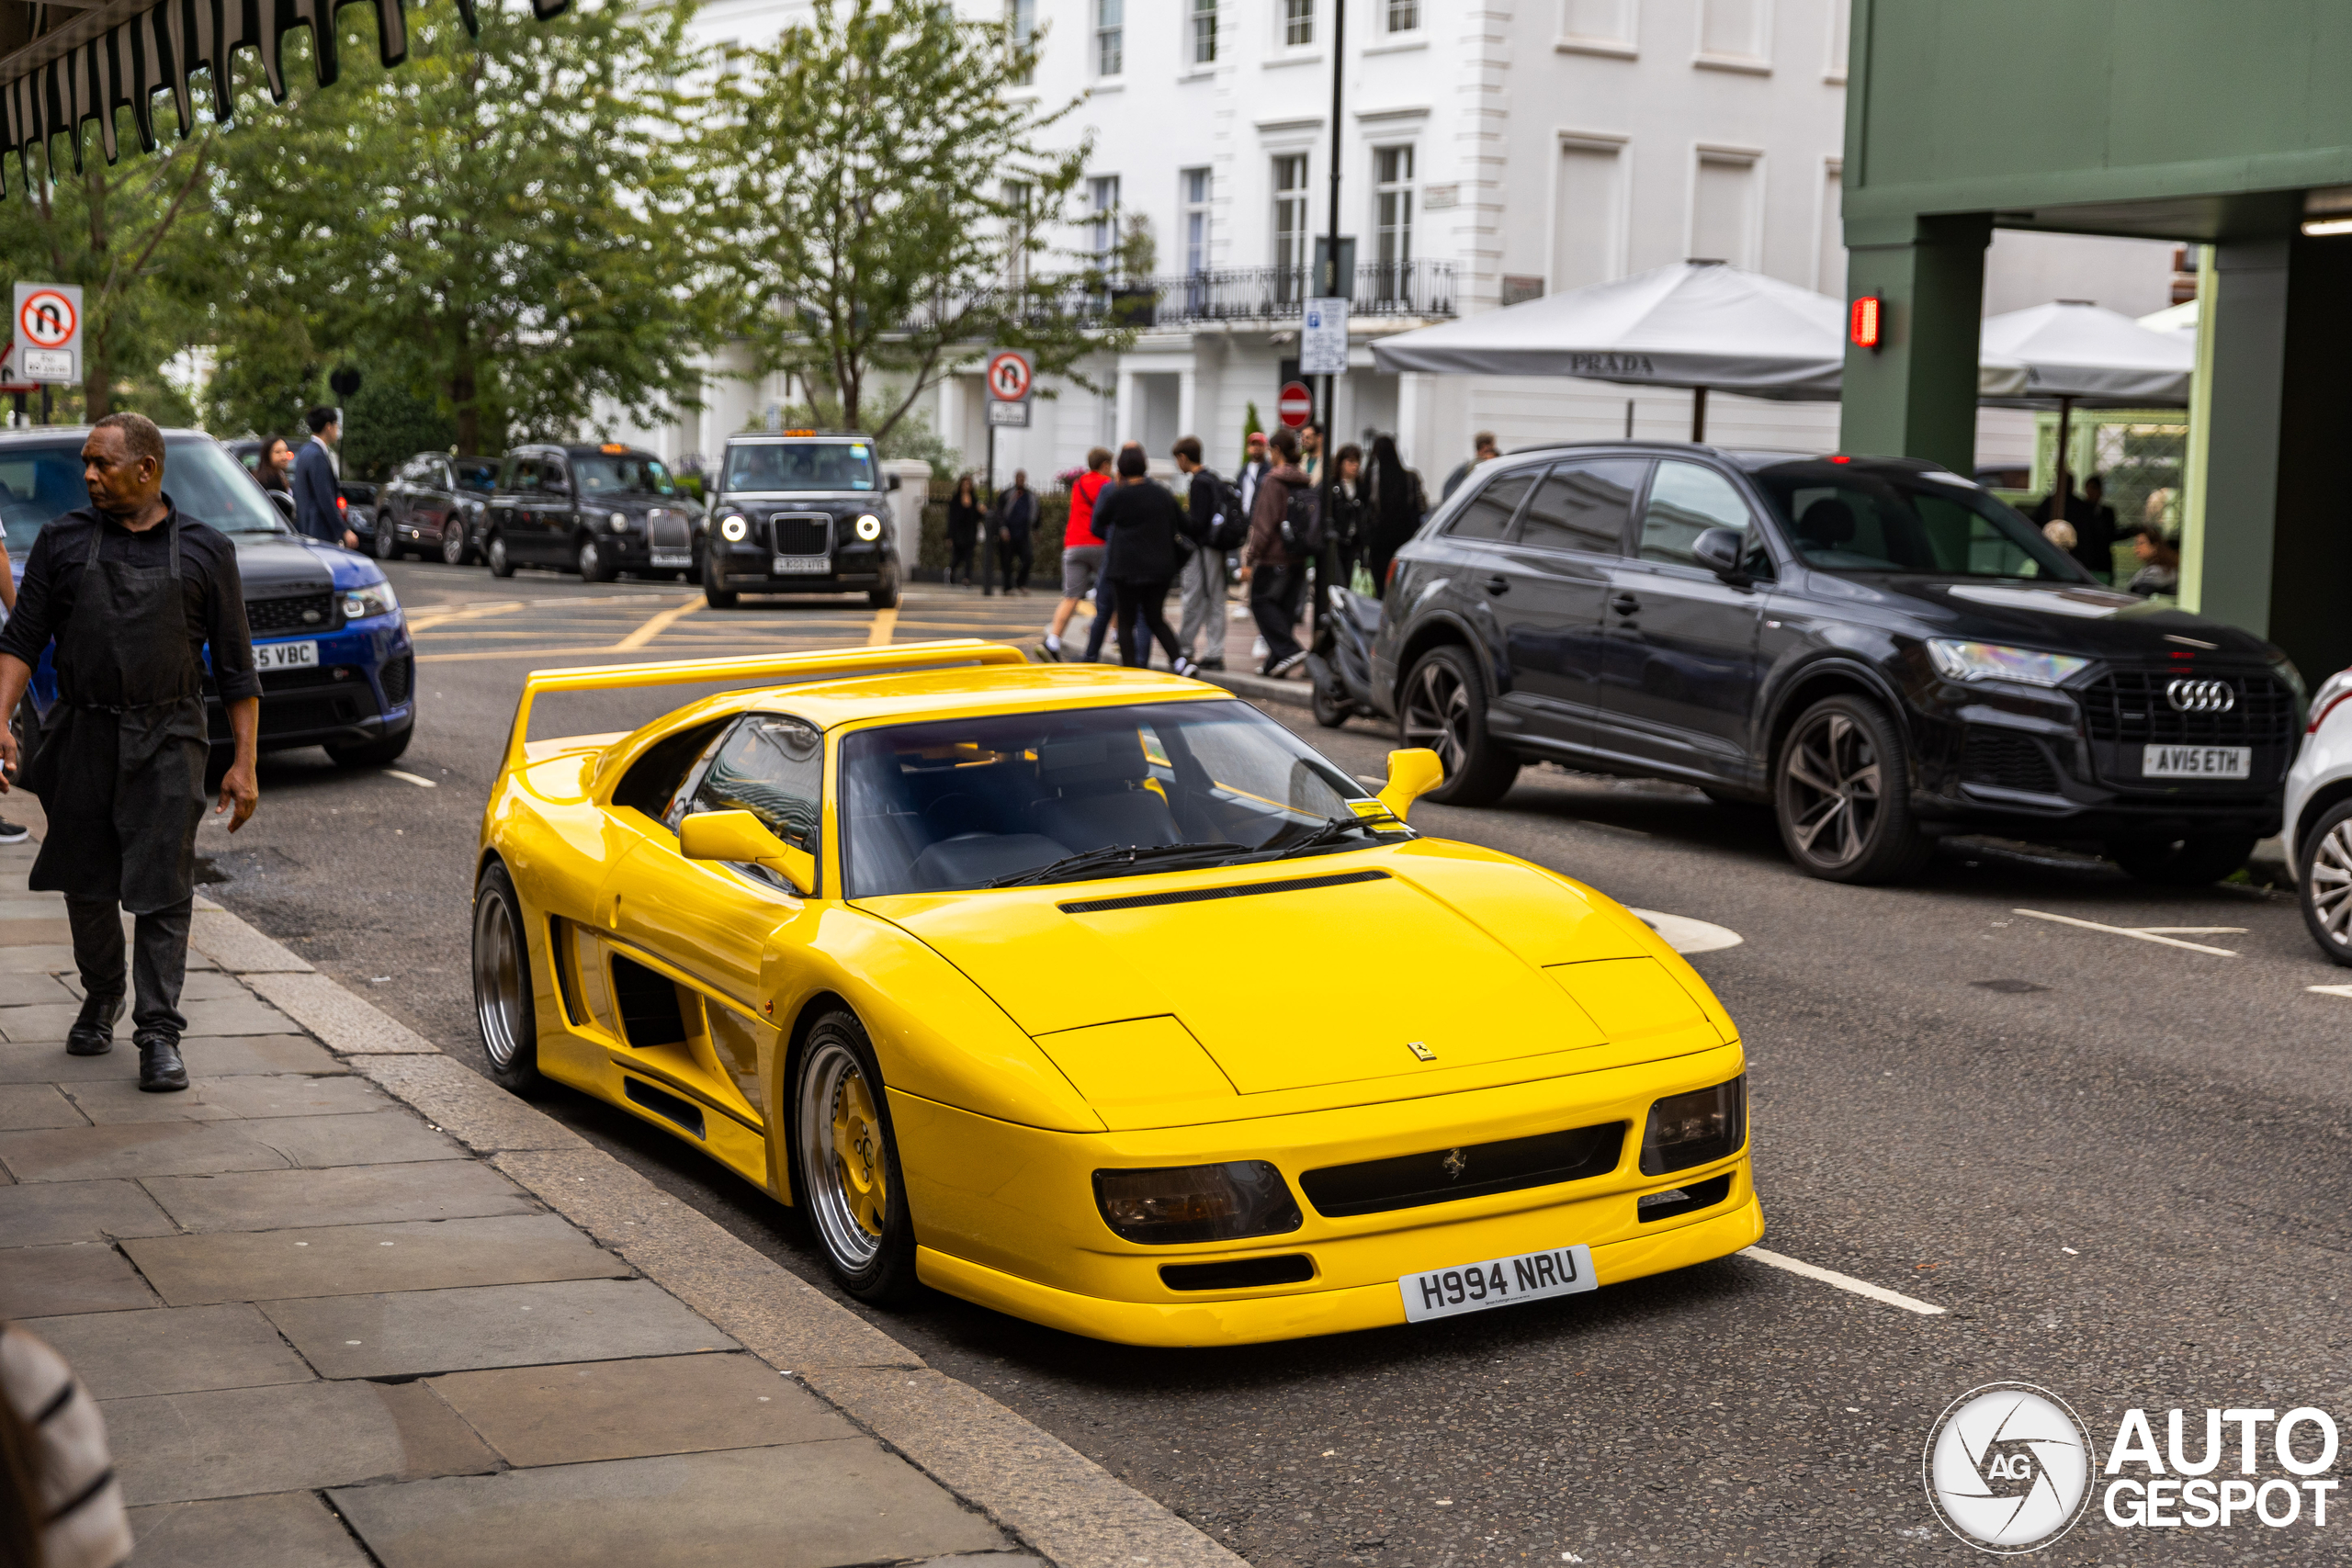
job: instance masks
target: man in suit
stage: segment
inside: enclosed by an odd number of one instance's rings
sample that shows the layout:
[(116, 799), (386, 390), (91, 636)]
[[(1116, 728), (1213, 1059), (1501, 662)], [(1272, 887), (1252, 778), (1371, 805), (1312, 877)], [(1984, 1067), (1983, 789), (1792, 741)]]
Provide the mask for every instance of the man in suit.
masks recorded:
[(340, 430), (336, 411), (327, 406), (311, 408), (305, 419), (313, 435), (296, 457), (291, 486), (296, 505), (298, 531), (308, 536), (356, 549), (358, 544), (357, 534), (345, 526), (339, 502), (338, 483), (330, 451), (339, 439)]

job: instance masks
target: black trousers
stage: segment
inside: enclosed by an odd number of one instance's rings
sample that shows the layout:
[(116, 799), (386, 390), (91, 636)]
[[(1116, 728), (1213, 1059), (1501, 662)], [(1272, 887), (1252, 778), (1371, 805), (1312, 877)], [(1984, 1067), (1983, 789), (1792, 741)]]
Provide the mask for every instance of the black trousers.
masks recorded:
[(967, 583), (973, 581), (973, 560), (978, 536), (951, 538), (952, 558), (947, 580), (951, 585), (960, 581)]
[(1124, 663), (1130, 668), (1148, 668), (1150, 639), (1155, 637), (1168, 655), (1171, 670), (1181, 657), (1181, 643), (1166, 619), (1164, 603), (1172, 580), (1163, 579), (1150, 581), (1125, 581), (1119, 583), (1117, 592), (1120, 646)]
[(1032, 565), (1032, 549), (1026, 538), (999, 545), (999, 558), (1001, 567), (1003, 591), (1010, 593), (1015, 587), (1026, 587)]
[(1303, 566), (1271, 566), (1261, 562), (1252, 566), (1250, 584), (1251, 611), (1269, 650), (1263, 670), (1270, 672), (1277, 662), (1302, 651), (1293, 634), (1306, 581)]
[(1120, 598), (1119, 585), (1105, 574), (1100, 574), (1097, 580), (1095, 591), (1095, 614), (1090, 625), (1083, 662), (1092, 663), (1100, 660), (1102, 647), (1109, 630), (1118, 622)]
[[(136, 916), (130, 972), (134, 1032), (163, 1031), (176, 1038), (187, 1027), (177, 1006), (184, 981), (193, 900), (185, 900), (168, 908)], [(119, 906), (113, 900), (66, 899), (75, 961), (86, 996), (122, 996), (126, 991), (126, 945), (121, 929)]]

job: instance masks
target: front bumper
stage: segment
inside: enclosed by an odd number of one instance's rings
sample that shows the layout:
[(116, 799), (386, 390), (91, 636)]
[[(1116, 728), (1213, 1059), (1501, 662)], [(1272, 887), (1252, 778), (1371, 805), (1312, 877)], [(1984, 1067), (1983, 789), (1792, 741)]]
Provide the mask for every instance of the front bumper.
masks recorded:
[[(399, 733), (415, 721), (413, 646), (401, 615), (394, 614), (345, 624), (336, 631), (313, 637), (257, 638), (255, 646), (315, 640), (320, 659), (316, 667), (264, 673), (259, 721), (259, 749), (271, 750), (329, 743), (360, 743)], [(207, 705), (210, 740), (219, 747), (232, 739), (225, 708), (207, 681)]]
[[(1014, 1125), (892, 1091), (891, 1106), (919, 1238), (918, 1275), (939, 1289), (1022, 1317), (1097, 1338), (1146, 1345), (1230, 1345), (1404, 1323), (1400, 1276), (1580, 1243), (1589, 1247), (1603, 1284), (1719, 1258), (1753, 1243), (1762, 1233), (1747, 1145), (1729, 1156), (1659, 1177), (1638, 1170), (1642, 1130), (1654, 1100), (1737, 1077), (1745, 1060), (1733, 1043), (1660, 1061), (1438, 1097), (1198, 1126), (1100, 1134), (1054, 1133)], [(1615, 1168), (1587, 1179), (1343, 1217), (1320, 1214), (1299, 1182), (1303, 1171), (1612, 1122), (1628, 1124)], [(1207, 1245), (1153, 1246), (1126, 1242), (1111, 1231), (1092, 1201), (1091, 1172), (1099, 1168), (1183, 1165), (1259, 1158), (1273, 1162), (1299, 1199), (1302, 1224), (1289, 1233)], [(1197, 1291), (1169, 1285), (1161, 1266), (1303, 1255), (1314, 1274), (1302, 1283)], [(1646, 1223), (1639, 1218), (1640, 1197), (1726, 1178), (1726, 1191), (1703, 1209)]]
[(892, 553), (880, 542), (853, 542), (835, 545), (829, 558), (831, 570), (822, 573), (779, 575), (773, 570), (774, 556), (763, 547), (751, 543), (737, 545), (715, 543), (706, 547), (718, 551), (710, 579), (714, 586), (735, 592), (863, 592), (882, 586), (889, 580), (894, 562)]

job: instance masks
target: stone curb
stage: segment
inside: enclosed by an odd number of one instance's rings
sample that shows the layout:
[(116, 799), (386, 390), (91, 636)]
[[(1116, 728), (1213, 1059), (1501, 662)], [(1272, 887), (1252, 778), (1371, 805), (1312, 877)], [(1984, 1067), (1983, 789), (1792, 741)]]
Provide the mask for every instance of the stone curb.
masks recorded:
[(223, 908), (201, 899), (190, 942), (287, 1012), (387, 1093), (414, 1110), (780, 1371), (789, 1373), (1059, 1568), (1239, 1568), (1243, 1561), (1173, 1514), (988, 1395), (930, 1369), (912, 1351), (526, 1102), (501, 1089)]
[(1256, 675), (1226, 671), (1203, 671), (1194, 678), (1222, 687), (1245, 697), (1262, 702), (1272, 702), (1298, 707), (1312, 707), (1312, 695), (1309, 686), (1303, 681), (1276, 680)]

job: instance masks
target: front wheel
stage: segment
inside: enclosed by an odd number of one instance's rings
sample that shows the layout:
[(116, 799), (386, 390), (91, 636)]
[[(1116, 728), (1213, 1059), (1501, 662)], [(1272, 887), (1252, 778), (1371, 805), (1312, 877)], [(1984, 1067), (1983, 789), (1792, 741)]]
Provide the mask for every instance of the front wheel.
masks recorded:
[(2121, 840), (2106, 845), (2108, 853), (2129, 876), (2153, 885), (2179, 887), (2203, 886), (2228, 877), (2245, 864), (2257, 840), (2252, 833), (2199, 834), (2175, 840)]
[(324, 748), (332, 761), (343, 767), (388, 766), (405, 753), (413, 735), (413, 722), (399, 730), (372, 740), (358, 742), (330, 742)]
[(1416, 663), (1406, 681), (1399, 707), (1399, 746), (1436, 750), (1443, 767), (1443, 782), (1426, 797), (1441, 805), (1485, 806), (1499, 799), (1510, 789), (1521, 764), (1518, 757), (1490, 737), (1486, 724), (1487, 700), (1482, 681), (1467, 650), (1451, 645), (1431, 649)]
[(477, 885), (473, 921), (472, 972), (477, 1018), (492, 1079), (513, 1092), (526, 1092), (543, 1082), (536, 1063), (537, 1036), (533, 990), (523, 912), (513, 883), (503, 865), (493, 860), (482, 872)]
[(489, 570), (494, 578), (508, 579), (514, 576), (515, 568), (508, 550), (506, 542), (501, 535), (492, 534), (487, 542), (485, 551)]
[(897, 607), (900, 597), (897, 577), (893, 574), (887, 578), (882, 584), (868, 592), (868, 603), (870, 607), (877, 610)]
[(588, 535), (581, 539), (575, 551), (575, 566), (583, 581), (591, 582), (611, 581), (617, 574), (617, 561), (613, 553), (605, 551), (597, 538)]
[(1933, 853), (1933, 841), (1918, 831), (1910, 808), (1907, 767), (1901, 739), (1892, 720), (1877, 704), (1860, 696), (1841, 694), (1816, 703), (1799, 717), (1781, 750), (1775, 771), (1774, 806), (1783, 845), (1803, 872), (1825, 879), (1861, 885), (1896, 881), (1916, 873)]
[(2308, 929), (2323, 953), (2338, 965), (2352, 966), (2352, 799), (2330, 808), (2306, 838), (2297, 863), (2299, 900)]
[(458, 566), (464, 565), (469, 553), (466, 525), (461, 519), (451, 518), (444, 526), (441, 533), (439, 546), (440, 558), (447, 565)]
[(794, 1094), (797, 1196), (834, 1276), (850, 1295), (876, 1305), (904, 1302), (916, 1292), (915, 1241), (885, 1089), (866, 1032), (853, 1013), (835, 1010), (815, 1023), (801, 1052)]
[(702, 579), (707, 604), (713, 608), (726, 609), (735, 607), (739, 601), (739, 592), (720, 586), (720, 567), (714, 557), (706, 552), (702, 564)]

